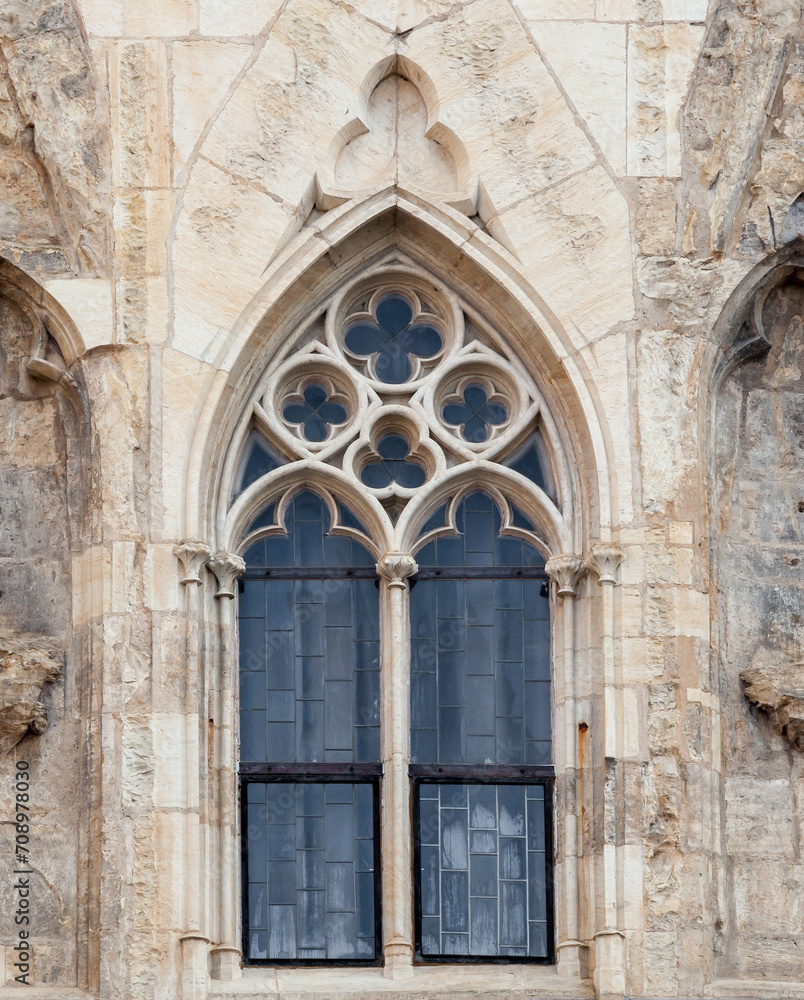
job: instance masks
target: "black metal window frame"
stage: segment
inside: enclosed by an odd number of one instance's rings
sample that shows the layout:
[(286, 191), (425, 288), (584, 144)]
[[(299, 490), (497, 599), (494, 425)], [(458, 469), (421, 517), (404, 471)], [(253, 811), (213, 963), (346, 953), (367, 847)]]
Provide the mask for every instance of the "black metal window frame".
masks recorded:
[[(382, 965), (381, 852), (380, 823), (382, 765), (361, 763), (347, 764), (307, 764), (286, 763), (270, 765), (260, 762), (241, 762), (239, 768), (240, 821), (241, 841), (241, 885), (242, 943), (245, 967), (378, 967)], [(261, 959), (245, 958), (249, 953), (249, 920), (247, 828), (247, 803), (246, 786), (253, 783), (307, 783), (326, 784), (330, 783), (371, 784), (373, 793), (374, 894), (375, 959), (283, 959), (271, 958)]]
[[(383, 963), (382, 948), (382, 887), (381, 800), (383, 767), (381, 763), (365, 763), (293, 762), (273, 763), (240, 761), (239, 770), (242, 942), (245, 967), (381, 967)], [(373, 793), (374, 904), (375, 959), (308, 959), (246, 958), (249, 954), (249, 922), (247, 826), (247, 806), (246, 785), (253, 783), (330, 783), (371, 784)], [(375, 567), (300, 567), (250, 568), (241, 576), (240, 580), (373, 580), (379, 587), (379, 580)]]
[[(410, 765), (409, 772), (412, 788), (415, 963), (423, 965), (438, 964), (485, 965), (517, 965), (522, 964), (555, 965), (555, 929), (553, 817), (553, 790), (555, 770), (553, 766), (452, 765)], [(435, 784), (541, 785), (544, 789), (545, 852), (548, 861), (545, 868), (545, 875), (548, 954), (542, 957), (520, 956), (422, 955), (421, 850), (419, 788), (421, 784)]]

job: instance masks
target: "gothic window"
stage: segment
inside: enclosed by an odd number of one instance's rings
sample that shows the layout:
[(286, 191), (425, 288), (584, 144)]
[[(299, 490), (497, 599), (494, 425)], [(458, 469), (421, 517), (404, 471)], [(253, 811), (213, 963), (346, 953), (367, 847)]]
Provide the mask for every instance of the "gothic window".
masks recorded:
[[(240, 747), (245, 962), (253, 964), (380, 963), (388, 939), (398, 948), (408, 936), (418, 961), (553, 961), (550, 612), (545, 567), (550, 525), (561, 521), (545, 416), (537, 388), (491, 330), (467, 317), (457, 297), (427, 276), (400, 267), (373, 272), (339, 292), (302, 343), (265, 374), (244, 430), (229, 519), (247, 563), (239, 593)], [(398, 902), (400, 883), (411, 894), (407, 906)]]

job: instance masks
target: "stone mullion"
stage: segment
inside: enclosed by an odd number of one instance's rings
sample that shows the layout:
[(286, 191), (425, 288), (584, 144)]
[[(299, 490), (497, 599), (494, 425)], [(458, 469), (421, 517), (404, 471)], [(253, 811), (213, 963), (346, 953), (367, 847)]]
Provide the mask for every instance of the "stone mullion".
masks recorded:
[(579, 800), (579, 791), (583, 786), (579, 770), (577, 693), (575, 654), (575, 605), (576, 589), (585, 569), (581, 556), (554, 556), (546, 564), (546, 571), (556, 585), (556, 596), (560, 598), (561, 644), (555, 643), (560, 652), (560, 684), (554, 684), (557, 694), (556, 713), (558, 720), (556, 744), (563, 759), (557, 761), (563, 772), (560, 784), (559, 818), (562, 834), (561, 852), (559, 856), (557, 962), (561, 975), (580, 979), (586, 963), (585, 945), (582, 940), (581, 893), (579, 859), (583, 853), (579, 815), (582, 804)]
[(410, 779), (408, 772), (410, 760), (410, 716), (409, 695), (410, 675), (409, 586), (407, 580), (418, 568), (412, 556), (402, 553), (389, 553), (378, 562), (377, 569), (381, 579), (382, 650), (381, 655), (381, 703), (383, 776), (381, 826), (384, 975), (389, 979), (403, 979), (413, 975), (412, 860)]
[(215, 764), (217, 771), (218, 814), (217, 917), (218, 941), (212, 952), (212, 974), (215, 979), (232, 980), (240, 978), (242, 953), (238, 941), (237, 815), (235, 723), (237, 663), (237, 652), (235, 634), (235, 582), (245, 569), (245, 563), (240, 557), (225, 553), (219, 553), (207, 564), (219, 583), (215, 596), (218, 609), (218, 637), (219, 659)]
[(210, 548), (195, 540), (189, 540), (174, 548), (174, 553), (183, 565), (184, 575), (182, 582), (185, 594), (185, 702), (185, 813), (186, 819), (184, 853), (185, 883), (184, 906), (184, 932), (182, 936), (182, 962), (181, 995), (186, 1000), (199, 1000), (207, 996), (209, 939), (203, 928), (202, 895), (202, 853), (199, 757), (199, 713), (198, 694), (201, 684), (202, 661), (199, 634), (199, 611), (202, 580), (200, 574), (209, 558)]

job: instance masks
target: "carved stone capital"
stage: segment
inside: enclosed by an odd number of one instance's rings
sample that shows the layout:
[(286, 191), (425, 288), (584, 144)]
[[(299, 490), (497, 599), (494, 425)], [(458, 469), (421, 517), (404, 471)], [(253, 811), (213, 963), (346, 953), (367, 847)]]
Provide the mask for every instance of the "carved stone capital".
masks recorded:
[(218, 585), (215, 597), (234, 599), (235, 580), (245, 571), (246, 565), (244, 560), (238, 556), (224, 551), (220, 551), (207, 560), (207, 565), (215, 577)]
[(624, 551), (618, 542), (600, 542), (593, 545), (585, 561), (587, 568), (596, 574), (600, 585), (606, 584), (616, 586), (619, 582), (619, 568), (624, 559)]
[(557, 596), (562, 597), (575, 597), (578, 584), (587, 570), (582, 557), (574, 554), (569, 555), (558, 555), (550, 558), (545, 565), (545, 570), (549, 577), (557, 586)]
[(389, 583), (390, 587), (404, 587), (407, 579), (418, 571), (418, 566), (413, 556), (408, 553), (392, 552), (384, 555), (376, 564), (378, 574)]
[(0, 636), (0, 758), (7, 753), (29, 732), (40, 736), (47, 728), (47, 713), (45, 707), (39, 700), (44, 684), (55, 680), (61, 676), (61, 667), (52, 654), (36, 644), (25, 639)]
[(197, 539), (187, 539), (174, 547), (173, 552), (182, 564), (184, 576), (181, 582), (186, 585), (191, 583), (201, 585), (200, 571), (209, 560), (211, 551), (209, 547)]

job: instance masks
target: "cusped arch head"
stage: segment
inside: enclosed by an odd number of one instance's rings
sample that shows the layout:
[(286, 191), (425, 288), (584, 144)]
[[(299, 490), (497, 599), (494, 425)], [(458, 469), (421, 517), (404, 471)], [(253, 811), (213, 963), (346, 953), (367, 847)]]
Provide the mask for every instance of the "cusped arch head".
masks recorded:
[[(388, 519), (381, 505), (375, 498), (356, 488), (348, 476), (339, 470), (318, 462), (303, 462), (283, 467), (257, 480), (239, 495), (227, 513), (223, 528), (221, 543), (223, 548), (241, 554), (258, 540), (283, 531), (288, 503), (300, 492), (309, 491), (317, 494), (325, 504), (330, 514), (331, 534), (341, 534), (361, 543), (377, 558), (393, 546)], [(277, 505), (271, 523), (254, 525), (255, 519), (273, 505)], [(365, 531), (347, 523), (339, 504), (344, 506), (357, 520)]]
[[(432, 488), (413, 499), (400, 518), (397, 528), (397, 536), (400, 550), (415, 553), (435, 538), (455, 533), (454, 515), (458, 505), (466, 496), (474, 492), (481, 492), (490, 495), (500, 510), (503, 525), (501, 533), (515, 535), (524, 539), (540, 550), (546, 560), (555, 555), (571, 551), (572, 533), (567, 522), (559, 510), (541, 489), (516, 472), (494, 463), (482, 461), (453, 469)], [(447, 513), (444, 526), (426, 531), (428, 520), (446, 503)], [(512, 506), (519, 509), (533, 525), (531, 529), (516, 526), (512, 513)]]
[[(604, 435), (582, 373), (574, 366), (568, 337), (521, 274), (513, 258), (456, 211), (423, 203), (390, 188), (367, 200), (330, 213), (308, 232), (303, 231), (268, 271), (263, 289), (221, 346), (205, 399), (200, 400), (190, 454), (185, 532), (209, 537), (218, 546), (237, 537), (229, 510), (240, 449), (249, 432), (255, 395), (267, 373), (277, 369), (303, 346), (312, 324), (322, 324), (328, 306), (344, 285), (377, 268), (415, 269), (435, 285), (444, 284), (459, 299), (468, 321), (484, 331), (492, 345), (510, 354), (538, 387), (543, 400), (539, 419), (554, 460), (562, 527), (547, 517), (544, 523), (550, 546), (578, 552), (598, 533), (598, 524), (607, 522), (610, 501)], [(240, 511), (248, 501), (238, 498), (234, 506)]]

